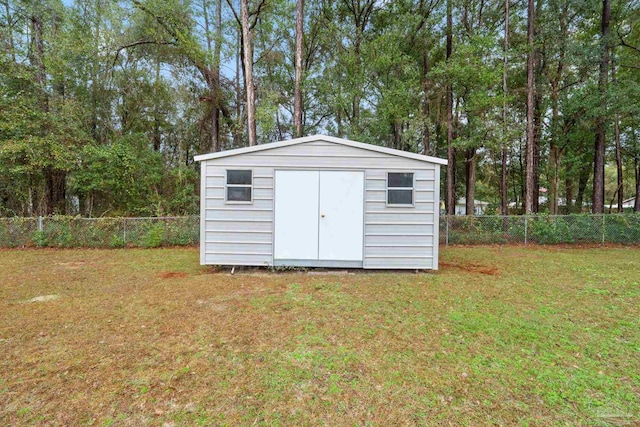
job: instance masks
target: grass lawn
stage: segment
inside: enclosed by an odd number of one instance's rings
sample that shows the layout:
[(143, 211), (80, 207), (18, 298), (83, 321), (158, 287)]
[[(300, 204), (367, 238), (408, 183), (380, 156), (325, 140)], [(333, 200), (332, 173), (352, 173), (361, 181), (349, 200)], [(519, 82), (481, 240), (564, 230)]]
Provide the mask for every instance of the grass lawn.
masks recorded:
[(252, 272), (248, 274), (213, 273), (198, 265), (198, 249), (110, 250), (0, 250), (0, 425), (352, 425), (638, 425), (640, 421), (640, 248), (448, 247), (441, 250), (441, 270), (433, 274), (398, 273), (318, 274)]

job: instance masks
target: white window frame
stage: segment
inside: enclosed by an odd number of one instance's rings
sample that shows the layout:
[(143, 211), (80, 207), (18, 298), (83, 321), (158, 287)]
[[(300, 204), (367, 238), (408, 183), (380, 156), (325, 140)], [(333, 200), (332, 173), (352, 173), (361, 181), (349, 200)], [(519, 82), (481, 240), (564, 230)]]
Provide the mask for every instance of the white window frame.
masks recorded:
[[(393, 207), (397, 207), (410, 208), (415, 206), (415, 188), (416, 176), (415, 172), (399, 171), (386, 171), (386, 177), (385, 182), (386, 184), (385, 201), (386, 206)], [(390, 204), (388, 194), (390, 189), (393, 190), (412, 190), (412, 204)], [(401, 174), (412, 173), (412, 187), (389, 187), (389, 173), (403, 173)]]
[[(225, 204), (253, 204), (254, 184), (254, 171), (251, 169), (245, 169), (236, 168), (232, 169), (225, 169), (225, 183), (224, 190)], [(228, 171), (247, 171), (251, 172), (251, 184), (228, 184)], [(250, 200), (246, 201), (240, 201), (228, 200), (228, 187), (237, 188), (250, 188)]]

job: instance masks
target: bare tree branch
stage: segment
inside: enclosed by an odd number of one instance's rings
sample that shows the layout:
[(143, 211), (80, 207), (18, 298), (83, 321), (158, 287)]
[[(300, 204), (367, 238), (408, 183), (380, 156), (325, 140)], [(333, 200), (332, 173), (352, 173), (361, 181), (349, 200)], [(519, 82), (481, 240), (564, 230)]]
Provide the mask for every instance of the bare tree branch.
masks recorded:
[(255, 11), (250, 11), (249, 16), (253, 16), (254, 17), (253, 21), (250, 25), (250, 30), (253, 30), (257, 23), (261, 12), (263, 7), (266, 3), (266, 0), (261, 0), (257, 7)]
[(118, 47), (116, 50), (114, 59), (112, 63), (113, 68), (119, 57), (120, 52), (129, 48), (144, 45), (171, 45), (175, 46), (177, 44), (173, 41), (167, 41), (145, 40), (137, 40), (139, 41), (132, 42)]
[(226, 1), (232, 12), (236, 20), (238, 25), (241, 26), (241, 22), (240, 18), (237, 13), (231, 2), (231, 0), (226, 0)]
[[(249, 16), (255, 18), (251, 22), (249, 29), (252, 31), (257, 24), (257, 21), (262, 10), (266, 3), (266, 0), (261, 0), (256, 9), (252, 11), (249, 11)], [(241, 20), (232, 3), (231, 0), (225, 0), (230, 8), (239, 27), (241, 27)]]
[(631, 49), (635, 51), (640, 54), (640, 48), (629, 44), (624, 40), (624, 36), (622, 34), (621, 35), (619, 30), (617, 30), (617, 34), (620, 40), (620, 45)]

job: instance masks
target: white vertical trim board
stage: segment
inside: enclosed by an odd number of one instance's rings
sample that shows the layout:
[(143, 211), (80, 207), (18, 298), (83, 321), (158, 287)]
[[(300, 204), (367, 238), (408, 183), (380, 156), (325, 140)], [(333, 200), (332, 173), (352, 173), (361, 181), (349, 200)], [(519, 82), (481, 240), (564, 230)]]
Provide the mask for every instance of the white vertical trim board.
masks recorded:
[(203, 161), (201, 164), (200, 189), (200, 264), (205, 266), (206, 262), (206, 248), (205, 235), (206, 225), (206, 194), (207, 190), (206, 183), (206, 173), (207, 161)]
[(275, 266), (275, 235), (276, 229), (275, 231), (276, 208), (276, 194), (277, 180), (276, 174), (277, 170), (275, 168), (271, 169), (272, 179), (272, 213), (271, 236), (271, 257), (270, 266), (273, 267)]
[(432, 266), (433, 270), (438, 270), (439, 248), (439, 228), (440, 220), (439, 222), (440, 212), (440, 165), (436, 163), (435, 177), (434, 200), (434, 230), (433, 251)]
[(366, 241), (367, 237), (366, 228), (367, 221), (366, 220), (366, 213), (368, 209), (367, 204), (367, 199), (366, 194), (368, 182), (371, 178), (369, 169), (363, 170), (363, 174), (364, 182), (363, 180), (362, 202), (363, 206), (362, 223), (362, 268), (365, 269), (367, 268), (366, 264), (367, 260), (366, 248)]

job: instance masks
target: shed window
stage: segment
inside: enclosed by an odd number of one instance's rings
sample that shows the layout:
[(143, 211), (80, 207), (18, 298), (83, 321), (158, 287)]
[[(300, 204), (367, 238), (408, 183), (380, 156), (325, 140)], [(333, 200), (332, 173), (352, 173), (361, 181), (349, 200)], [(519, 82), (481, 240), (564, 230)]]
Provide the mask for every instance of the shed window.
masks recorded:
[(389, 172), (387, 178), (387, 205), (399, 205), (412, 206), (413, 204), (414, 180), (413, 173), (393, 173)]
[(252, 170), (227, 170), (226, 185), (226, 202), (252, 202)]

